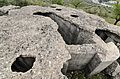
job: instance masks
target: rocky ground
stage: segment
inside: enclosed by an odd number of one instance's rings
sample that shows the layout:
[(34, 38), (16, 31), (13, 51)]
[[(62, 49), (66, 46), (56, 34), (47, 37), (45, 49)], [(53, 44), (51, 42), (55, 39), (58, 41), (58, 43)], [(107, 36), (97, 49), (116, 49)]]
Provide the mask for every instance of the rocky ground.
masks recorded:
[(119, 27), (106, 23), (104, 19), (100, 18), (100, 17), (85, 13), (84, 11), (71, 8), (57, 5), (53, 5), (49, 7), (33, 6), (26, 6), (21, 8), (17, 6), (5, 6), (1, 8), (0, 9), (0, 65), (0, 79), (68, 79), (66, 75), (68, 70), (69, 71), (80, 70), (84, 70), (87, 76), (91, 76), (104, 71), (107, 75), (111, 76), (112, 78), (119, 79), (118, 75), (119, 71), (119, 63), (117, 60), (120, 56), (119, 52), (120, 34), (120, 27)]

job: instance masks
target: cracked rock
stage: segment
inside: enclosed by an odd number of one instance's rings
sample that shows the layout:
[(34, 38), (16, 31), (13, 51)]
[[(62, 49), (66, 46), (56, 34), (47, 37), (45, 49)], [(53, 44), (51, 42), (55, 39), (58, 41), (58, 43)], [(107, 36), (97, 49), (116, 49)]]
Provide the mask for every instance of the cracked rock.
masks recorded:
[[(26, 6), (19, 9), (6, 9), (4, 13), (4, 10), (2, 15), (8, 11), (7, 16), (0, 16), (0, 71), (0, 79), (68, 79), (65, 75), (65, 73), (69, 70), (81, 70), (85, 68), (88, 69), (90, 66), (93, 67), (89, 72), (93, 75), (98, 73), (103, 70), (119, 58), (119, 52), (118, 50), (120, 41), (119, 36), (120, 38), (120, 27), (116, 27), (105, 22), (105, 20), (100, 18), (100, 17), (88, 14), (80, 10), (75, 9), (57, 5), (52, 5), (52, 7), (46, 7), (34, 6), (30, 5), (32, 6)], [(97, 55), (97, 57), (101, 61), (95, 65), (91, 63), (93, 58), (93, 61), (96, 54)]]
[(18, 6), (8, 5), (10, 6), (4, 6), (0, 8), (0, 16), (4, 15), (8, 15), (9, 11), (15, 9), (20, 9), (20, 7)]

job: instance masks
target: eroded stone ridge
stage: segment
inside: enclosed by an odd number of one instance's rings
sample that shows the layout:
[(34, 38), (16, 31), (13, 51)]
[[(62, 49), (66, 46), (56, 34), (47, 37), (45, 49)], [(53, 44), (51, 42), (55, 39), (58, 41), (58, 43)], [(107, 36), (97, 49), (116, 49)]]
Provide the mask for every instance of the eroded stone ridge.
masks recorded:
[[(111, 25), (107, 23), (102, 19), (96, 16), (88, 14), (80, 10), (75, 9), (61, 6), (57, 5), (52, 5), (51, 7), (29, 6), (23, 7), (20, 9), (13, 8), (11, 9), (6, 9), (4, 13), (0, 18), (0, 64), (1, 62), (0, 71), (0, 79), (68, 79), (65, 75), (67, 71), (72, 70), (81, 70), (86, 69), (87, 75), (93, 75), (98, 73), (106, 69), (108, 74), (114, 76), (115, 76), (120, 72), (115, 69), (119, 68), (119, 64), (117, 61), (120, 55), (119, 53), (120, 47), (119, 45), (120, 41), (120, 27), (118, 27)], [(112, 70), (108, 69), (111, 68), (112, 64), (112, 63), (117, 62), (117, 66)], [(4, 11), (4, 7), (0, 9)]]

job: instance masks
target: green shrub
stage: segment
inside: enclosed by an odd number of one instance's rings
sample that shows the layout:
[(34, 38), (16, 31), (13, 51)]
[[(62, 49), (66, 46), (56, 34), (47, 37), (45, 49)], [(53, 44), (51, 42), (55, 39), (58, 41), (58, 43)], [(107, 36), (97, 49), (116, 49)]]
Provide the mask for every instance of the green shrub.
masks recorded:
[(0, 7), (7, 5), (8, 5), (8, 4), (7, 0), (0, 0)]
[(117, 24), (120, 20), (120, 3), (119, 5), (120, 1), (116, 1), (118, 2), (112, 7), (114, 8), (113, 15), (116, 21), (115, 21), (114, 25), (118, 25)]
[(81, 0), (70, 0), (70, 4), (74, 6), (76, 8), (80, 7), (81, 6), (83, 1)]
[(20, 7), (26, 6), (30, 4), (27, 0), (14, 0), (13, 4), (17, 6), (22, 6)]
[(8, 5), (14, 5), (22, 7), (24, 6), (31, 5), (35, 5), (46, 6), (48, 4), (42, 0), (0, 0), (0, 7)]
[(54, 4), (63, 5), (64, 4), (64, 0), (51, 0), (51, 3)]
[(30, 0), (32, 1), (29, 0), (30, 4), (33, 5), (46, 6), (48, 6), (47, 2), (45, 2), (42, 0)]
[(66, 77), (67, 75), (68, 79), (111, 79), (111, 77), (107, 75), (106, 75), (103, 73), (102, 72), (92, 76), (86, 76), (83, 70), (82, 72), (80, 71), (69, 71), (68, 73), (67, 71)]

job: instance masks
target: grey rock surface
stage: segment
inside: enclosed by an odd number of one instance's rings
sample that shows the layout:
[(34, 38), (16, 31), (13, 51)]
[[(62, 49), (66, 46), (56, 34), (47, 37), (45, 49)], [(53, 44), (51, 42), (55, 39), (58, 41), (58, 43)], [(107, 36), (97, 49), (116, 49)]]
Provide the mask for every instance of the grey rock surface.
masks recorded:
[[(22, 15), (16, 16), (17, 15), (11, 16), (1, 16), (0, 19), (0, 60), (0, 79), (64, 79), (64, 77), (61, 72), (61, 68), (63, 67), (63, 63), (69, 59), (70, 59), (70, 56), (67, 50), (66, 48), (65, 50), (65, 42), (63, 41), (61, 36), (59, 32), (57, 31), (58, 27), (58, 26), (54, 21), (49, 18), (44, 17), (42, 16), (24, 15), (20, 14)], [(35, 61), (32, 68), (28, 71), (24, 73), (22, 72), (13, 72), (11, 68), (11, 67), (13, 63), (16, 59), (18, 57), (21, 55), (29, 57), (35, 57)], [(19, 63), (16, 64), (19, 65)], [(15, 69), (14, 67), (13, 71)], [(16, 69), (19, 70), (19, 68)], [(31, 62), (30, 60), (29, 63)], [(22, 69), (21, 67), (20, 69)], [(22, 68), (22, 65), (21, 66)]]
[(114, 77), (112, 78), (114, 79), (120, 79), (120, 73), (119, 73)]
[(86, 1), (94, 3), (102, 3), (107, 2), (112, 0), (86, 0)]
[(100, 47), (96, 45), (90, 44), (88, 45), (79, 45), (75, 46), (77, 45), (73, 45), (67, 46), (67, 48), (68, 50), (71, 55), (71, 58), (73, 59), (68, 60), (69, 63), (68, 70), (78, 70), (84, 68), (85, 68), (86, 64), (90, 63), (89, 62), (94, 56), (98, 51), (101, 52), (107, 52)]
[(119, 72), (120, 74), (120, 66), (118, 62), (116, 61), (112, 63), (109, 67), (105, 69), (106, 74), (110, 75), (111, 76), (116, 76)]
[[(104, 19), (100, 18), (100, 17), (85, 13), (84, 11), (57, 5), (52, 5), (51, 7), (29, 6), (22, 7), (21, 9), (12, 9), (8, 11), (8, 15), (0, 16), (0, 70), (0, 79), (62, 79), (67, 78), (62, 74), (61, 69), (62, 69), (64, 73), (68, 70), (76, 70), (84, 68), (90, 61), (94, 56), (95, 54), (99, 54), (100, 51), (102, 54), (106, 59), (102, 59), (108, 61), (113, 62), (119, 57), (118, 50), (117, 48), (109, 50), (109, 45), (106, 43), (113, 42), (115, 46), (119, 46), (120, 40), (119, 42), (120, 32), (120, 27), (119, 27), (106, 23)], [(109, 55), (113, 55), (114, 60), (110, 59)], [(104, 68), (101, 70), (100, 71), (104, 70)], [(95, 74), (99, 72), (94, 73)]]
[(0, 16), (4, 15), (8, 15), (9, 10), (16, 9), (20, 9), (20, 7), (18, 6), (10, 5), (8, 6), (4, 6), (0, 8)]
[(110, 65), (116, 60), (118, 59), (120, 55), (119, 56), (119, 51), (117, 47), (113, 42), (109, 42), (108, 44), (107, 42), (108, 48), (104, 48), (108, 51), (104, 52), (97, 51), (99, 52), (95, 54), (95, 55), (89, 63), (88, 66), (88, 70), (90, 71), (87, 71), (91, 73), (88, 75), (93, 75), (102, 71)]

